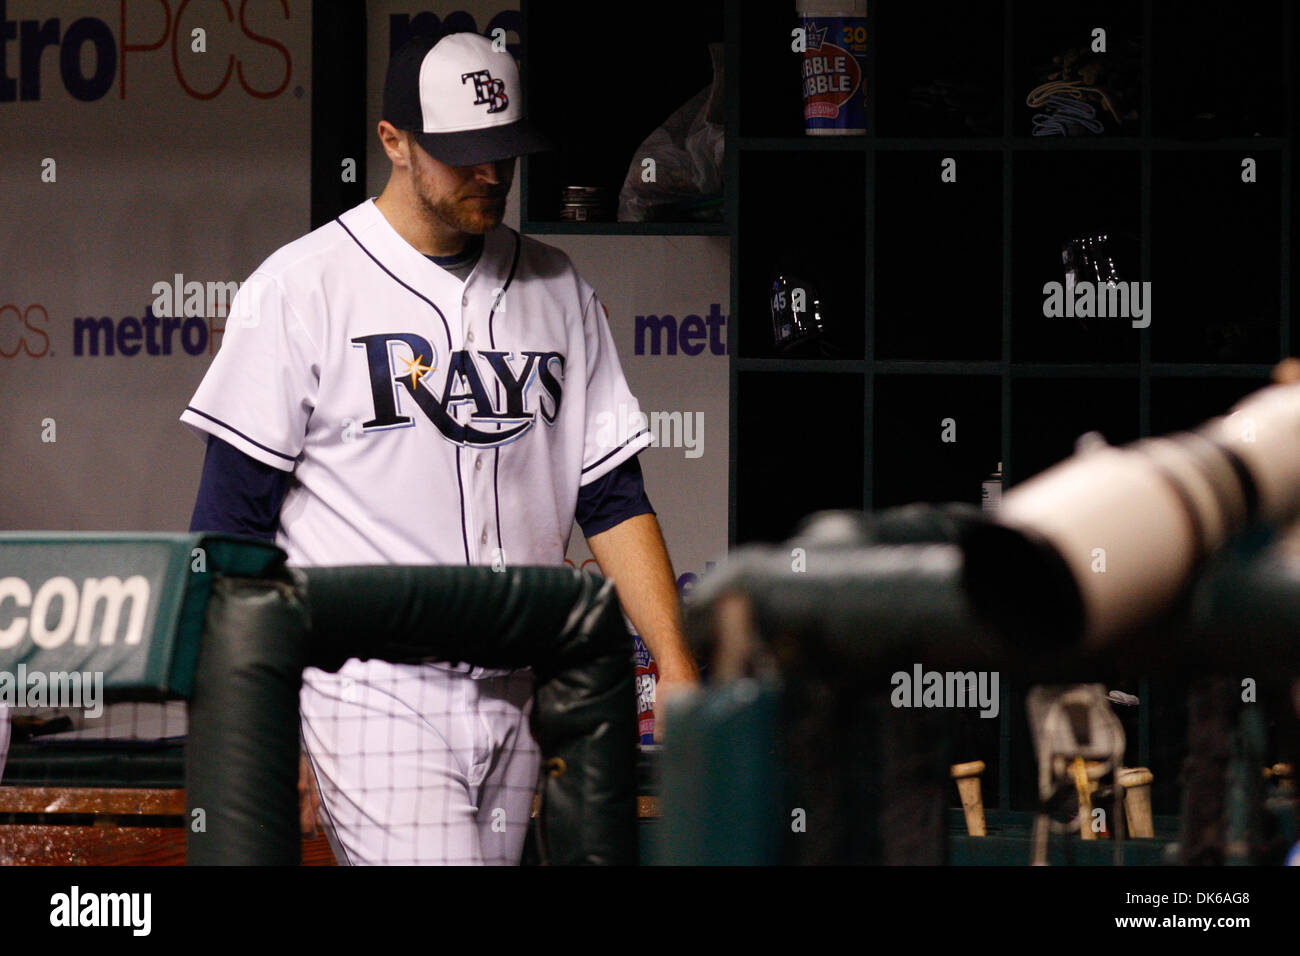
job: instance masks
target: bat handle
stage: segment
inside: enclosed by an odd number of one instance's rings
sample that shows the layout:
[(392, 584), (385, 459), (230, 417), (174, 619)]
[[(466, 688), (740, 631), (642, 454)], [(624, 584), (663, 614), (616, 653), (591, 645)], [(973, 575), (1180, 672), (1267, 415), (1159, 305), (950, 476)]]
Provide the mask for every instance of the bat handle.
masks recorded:
[(1147, 767), (1121, 769), (1118, 775), (1118, 783), (1123, 788), (1125, 812), (1127, 816), (1129, 835), (1135, 838), (1154, 838), (1154, 831), (1151, 801), (1151, 786), (1153, 779), (1153, 774)]
[(973, 761), (951, 765), (951, 775), (956, 780), (969, 836), (987, 836), (985, 814), (982, 798), (980, 774), (986, 769), (983, 761)]

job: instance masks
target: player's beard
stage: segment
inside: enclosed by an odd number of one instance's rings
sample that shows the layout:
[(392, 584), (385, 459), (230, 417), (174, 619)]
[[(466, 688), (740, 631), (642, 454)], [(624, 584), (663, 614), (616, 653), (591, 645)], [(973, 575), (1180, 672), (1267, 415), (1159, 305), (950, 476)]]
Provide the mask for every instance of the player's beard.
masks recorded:
[[(484, 234), (499, 225), (504, 216), (506, 201), (505, 193), (490, 201), (466, 197), (434, 198), (425, 193), (417, 181), (416, 191), (422, 214), (427, 220), (440, 222), (462, 233), (475, 234)], [(472, 195), (480, 195), (487, 190), (479, 187)]]

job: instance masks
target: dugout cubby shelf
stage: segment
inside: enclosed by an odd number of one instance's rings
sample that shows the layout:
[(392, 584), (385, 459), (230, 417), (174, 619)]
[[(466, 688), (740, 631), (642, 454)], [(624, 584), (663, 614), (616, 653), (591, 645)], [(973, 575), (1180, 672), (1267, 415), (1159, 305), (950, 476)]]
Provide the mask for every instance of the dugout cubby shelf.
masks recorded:
[[(1118, 0), (1065, 8), (1010, 0), (978, 7), (955, 0), (873, 0), (868, 5), (867, 134), (816, 138), (803, 135), (797, 55), (789, 48), (796, 17), (792, 1), (749, 0), (726, 6), (728, 97), (728, 209), (735, 210), (732, 232), (730, 543), (780, 539), (806, 513), (843, 501), (868, 510), (915, 500), (977, 501), (983, 477), (1001, 459), (1008, 488), (1070, 455), (1080, 433), (1096, 430), (1114, 444), (1199, 423), (1267, 381), (1272, 363), (1293, 352), (1300, 321), (1293, 297), (1296, 240), (1295, 55), (1299, 15), (1281, 0), (1254, 0), (1230, 9), (1218, 4)], [(839, 271), (860, 324), (853, 349), (841, 359), (785, 358), (774, 352), (765, 292), (774, 259), (791, 251)], [(1046, 318), (1042, 284), (1062, 280), (1061, 245), (1074, 235), (1104, 232), (1121, 279), (1152, 282), (1152, 326), (1134, 329), (1130, 318)], [(1105, 32), (1115, 112), (1098, 135), (1038, 136), (1027, 96), (1070, 50), (1088, 55), (1098, 26)], [(1110, 676), (1149, 701), (1131, 727), (1129, 761), (1157, 764), (1156, 814), (1178, 813), (1176, 777), (1185, 724), (1183, 686), (1152, 673)], [(996, 731), (972, 750), (986, 763), (987, 805), (1021, 811), (1033, 801), (1030, 762), (1023, 687), (1009, 688)], [(956, 447), (940, 447), (939, 420), (958, 406)], [(827, 435), (861, 427), (860, 443), (828, 444)], [(940, 183), (939, 162), (956, 159), (956, 183)], [(1241, 182), (1242, 159), (1255, 159), (1256, 182)], [(802, 220), (788, 213), (794, 199), (803, 206)]]
[[(1246, 148), (1230, 150), (1162, 150), (1151, 155), (1151, 281), (1161, 294), (1160, 313), (1175, 319), (1151, 327), (1151, 359), (1158, 362), (1271, 363), (1281, 358), (1279, 276), (1282, 269), (1282, 154), (1278, 149)], [(1253, 161), (1256, 181), (1243, 183), (1243, 162)]]
[[(923, 151), (883, 151), (876, 156), (875, 182), (889, 187), (877, 190), (874, 257), (875, 355), (880, 360), (998, 360), (1002, 353), (1001, 291), (1002, 173), (1000, 156), (991, 152)], [(954, 182), (941, 182), (940, 173), (946, 166), (956, 178)]]
[(740, 373), (733, 409), (741, 439), (739, 459), (731, 462), (746, 478), (733, 486), (735, 505), (741, 516), (738, 532), (742, 540), (780, 541), (791, 534), (800, 518), (815, 509), (860, 508), (865, 456), (862, 375), (846, 372), (821, 372), (758, 371)]
[[(1087, 4), (1055, 4), (1013, 3), (1011, 13), (1011, 88), (1007, 91), (1014, 106), (1011, 129), (1018, 136), (1032, 136), (1036, 114), (1053, 110), (1028, 105), (1025, 99), (1065, 62), (1073, 61), (1103, 71), (1112, 113), (1109, 117), (1097, 116), (1094, 121), (1106, 123), (1106, 135), (1137, 136), (1140, 131), (1142, 86), (1141, 79), (1142, 61), (1145, 49), (1143, 13), (1145, 4), (1126, 0), (1101, 0)], [(1095, 45), (1105, 42), (1105, 52), (1094, 52)]]
[(1025, 151), (1012, 153), (1012, 260), (1010, 264), (1012, 304), (1012, 361), (1109, 363), (1138, 361), (1142, 337), (1129, 320), (1113, 318), (1045, 317), (1043, 284), (1063, 279), (1062, 246), (1071, 239), (1105, 235), (1107, 256), (1111, 258), (1122, 281), (1134, 281), (1146, 275), (1141, 266), (1141, 160), (1138, 151)]
[(879, 374), (875, 380), (875, 407), (874, 504), (876, 510), (919, 501), (931, 503), (962, 502), (979, 506), (982, 481), (995, 469), (1001, 447), (1001, 379), (992, 375), (945, 376)]
[(713, 72), (708, 43), (724, 41), (724, 0), (663, 0), (635, 18), (635, 29), (628, 30), (629, 19), (611, 14), (611, 4), (597, 0), (567, 0), (563, 3), (522, 0), (521, 71), (529, 113), (555, 144), (551, 151), (521, 159), (521, 226), (524, 233), (620, 235), (726, 235), (726, 222), (635, 223), (562, 221), (560, 214), (563, 186), (607, 186), (615, 202), (638, 146), (670, 115), (712, 82)]
[[(766, 197), (760, 205), (742, 208), (738, 224), (739, 250), (732, 271), (739, 274), (741, 299), (735, 315), (743, 324), (738, 337), (742, 356), (750, 358), (776, 358), (768, 300), (774, 276), (780, 273), (797, 276), (815, 287), (821, 300), (827, 335), (848, 360), (863, 358), (866, 284), (862, 265), (865, 257), (865, 171), (861, 153), (836, 152), (793, 154), (780, 151), (757, 151), (740, 155), (741, 192)], [(814, 211), (806, 191), (788, 189), (791, 182), (802, 178), (833, 185), (835, 200)]]
[(1190, 2), (1150, 4), (1153, 117), (1153, 131), (1157, 136), (1193, 140), (1283, 136), (1288, 129), (1286, 90), (1294, 80), (1294, 46), (1290, 0), (1258, 0), (1232, 9), (1204, 0)]
[[(869, 23), (875, 20), (870, 39), (874, 40), (877, 101), (875, 127), (882, 137), (939, 137), (952, 138), (995, 137), (1003, 134), (1002, 78), (1004, 46), (1001, 10), (990, 4), (947, 4), (938, 13), (926, 3), (885, 3), (868, 4)], [(915, 43), (915, 37), (926, 37), (925, 43)]]

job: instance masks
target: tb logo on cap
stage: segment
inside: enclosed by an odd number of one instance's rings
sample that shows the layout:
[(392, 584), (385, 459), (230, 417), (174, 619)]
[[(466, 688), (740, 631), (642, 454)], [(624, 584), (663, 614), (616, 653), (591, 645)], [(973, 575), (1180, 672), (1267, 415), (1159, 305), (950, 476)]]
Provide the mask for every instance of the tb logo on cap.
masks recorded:
[(496, 113), (505, 109), (509, 102), (508, 98), (505, 92), (505, 80), (492, 78), (488, 70), (484, 69), (461, 75), (463, 85), (467, 79), (472, 79), (474, 84), (476, 96), (474, 105), (489, 104), (488, 113)]

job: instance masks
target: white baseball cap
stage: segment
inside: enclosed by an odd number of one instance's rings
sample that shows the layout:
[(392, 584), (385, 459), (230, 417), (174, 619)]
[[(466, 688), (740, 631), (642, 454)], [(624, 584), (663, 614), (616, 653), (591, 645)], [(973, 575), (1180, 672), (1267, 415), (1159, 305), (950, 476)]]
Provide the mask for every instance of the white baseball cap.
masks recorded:
[(414, 37), (392, 54), (385, 83), (382, 118), (397, 128), (413, 132), (419, 145), (433, 157), (452, 166), (470, 166), (549, 149), (551, 144), (525, 119), (519, 73), (511, 52), (494, 49), (492, 41), (476, 33), (462, 32), (442, 36), (428, 34)]

